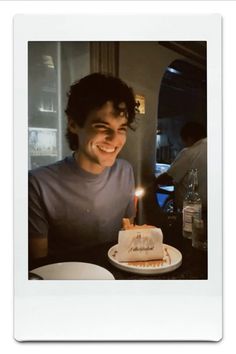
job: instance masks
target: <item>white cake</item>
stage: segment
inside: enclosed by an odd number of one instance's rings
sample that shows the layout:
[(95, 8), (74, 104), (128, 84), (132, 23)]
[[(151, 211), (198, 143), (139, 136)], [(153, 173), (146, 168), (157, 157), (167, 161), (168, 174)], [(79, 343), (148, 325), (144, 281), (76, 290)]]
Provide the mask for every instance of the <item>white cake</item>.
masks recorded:
[(161, 229), (153, 226), (147, 225), (133, 225), (128, 222), (125, 218), (122, 226), (126, 229), (120, 231), (118, 237), (118, 250), (117, 257), (118, 261), (122, 262), (133, 261), (142, 261), (163, 259), (164, 255), (163, 244), (163, 235)]

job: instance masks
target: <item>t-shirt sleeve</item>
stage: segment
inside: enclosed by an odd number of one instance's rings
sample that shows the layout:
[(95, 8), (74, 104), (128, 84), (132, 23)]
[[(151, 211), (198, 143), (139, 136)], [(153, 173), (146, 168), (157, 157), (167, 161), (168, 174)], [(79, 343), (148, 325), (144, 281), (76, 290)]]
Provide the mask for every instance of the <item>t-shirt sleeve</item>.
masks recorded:
[(129, 202), (125, 212), (124, 218), (130, 218), (135, 217), (136, 212), (135, 209), (134, 196), (135, 198), (135, 186), (134, 175), (133, 170), (131, 166), (129, 166), (128, 181), (129, 189), (128, 187), (129, 198)]
[(41, 197), (40, 188), (38, 183), (35, 177), (30, 173), (29, 174), (28, 200), (29, 206), (28, 212), (29, 230), (29, 236), (46, 236), (48, 233), (48, 223), (45, 210), (43, 206), (43, 202)]
[(178, 154), (176, 158), (171, 165), (167, 172), (173, 179), (175, 183), (178, 183), (183, 179), (187, 172), (189, 167), (190, 160), (190, 156), (188, 153), (188, 148), (185, 148)]

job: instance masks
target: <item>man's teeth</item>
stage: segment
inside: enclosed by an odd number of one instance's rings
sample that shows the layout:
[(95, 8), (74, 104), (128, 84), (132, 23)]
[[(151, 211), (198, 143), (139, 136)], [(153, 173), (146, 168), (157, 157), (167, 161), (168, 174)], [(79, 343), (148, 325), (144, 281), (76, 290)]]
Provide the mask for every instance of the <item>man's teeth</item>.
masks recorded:
[(97, 146), (101, 151), (109, 153), (113, 153), (115, 150), (115, 148), (113, 147), (108, 148), (108, 147), (97, 145)]

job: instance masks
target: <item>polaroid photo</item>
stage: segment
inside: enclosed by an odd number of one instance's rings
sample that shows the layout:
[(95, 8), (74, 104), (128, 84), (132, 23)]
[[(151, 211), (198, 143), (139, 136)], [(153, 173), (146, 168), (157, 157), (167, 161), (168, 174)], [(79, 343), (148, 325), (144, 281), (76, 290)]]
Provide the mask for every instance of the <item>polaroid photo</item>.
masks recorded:
[(14, 337), (19, 341), (219, 341), (222, 337), (222, 157), (221, 16), (216, 14), (202, 15), (111, 14), (48, 15), (16, 15), (14, 19)]

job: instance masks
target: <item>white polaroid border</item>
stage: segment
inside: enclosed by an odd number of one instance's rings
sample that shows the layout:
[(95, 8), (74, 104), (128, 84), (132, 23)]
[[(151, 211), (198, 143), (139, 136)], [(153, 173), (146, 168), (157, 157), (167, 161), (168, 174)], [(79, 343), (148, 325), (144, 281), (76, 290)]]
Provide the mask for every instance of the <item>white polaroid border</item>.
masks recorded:
[[(48, 15), (16, 15), (14, 19), (14, 337), (19, 341), (45, 340), (62, 341), (68, 340), (75, 341), (123, 341), (168, 340), (175, 341), (190, 340), (219, 341), (222, 337), (222, 103), (221, 80), (221, 16), (216, 14), (200, 15), (112, 14)], [(28, 132), (27, 51), (28, 41), (141, 41), (196, 40), (207, 41), (207, 86), (208, 144), (208, 195), (209, 225), (208, 280), (173, 280), (91, 281), (28, 281), (28, 272), (27, 179), (28, 163), (27, 136)]]

